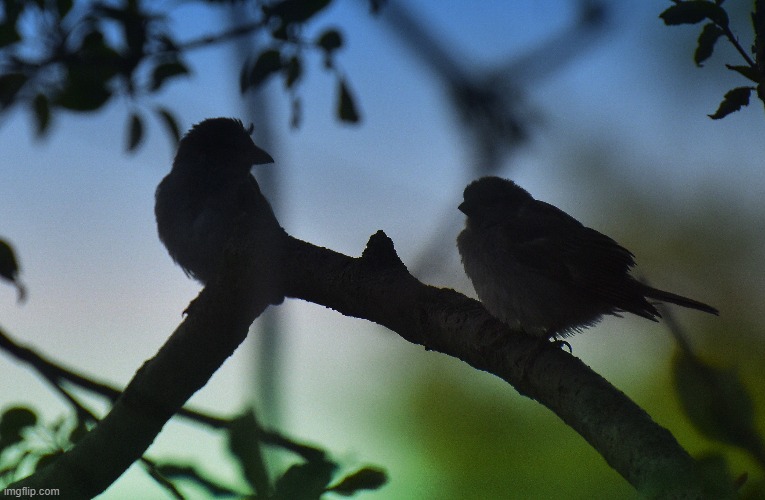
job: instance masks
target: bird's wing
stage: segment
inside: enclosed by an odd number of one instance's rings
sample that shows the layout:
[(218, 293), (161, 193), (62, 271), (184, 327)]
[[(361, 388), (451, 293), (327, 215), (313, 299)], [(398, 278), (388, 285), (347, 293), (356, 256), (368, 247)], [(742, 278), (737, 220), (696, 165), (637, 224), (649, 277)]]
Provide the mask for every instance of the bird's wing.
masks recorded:
[(574, 218), (552, 205), (536, 200), (508, 218), (507, 230), (504, 234), (504, 246), (516, 261), (550, 279), (612, 299), (622, 296), (625, 276), (634, 265), (634, 256), (610, 237), (583, 225)]

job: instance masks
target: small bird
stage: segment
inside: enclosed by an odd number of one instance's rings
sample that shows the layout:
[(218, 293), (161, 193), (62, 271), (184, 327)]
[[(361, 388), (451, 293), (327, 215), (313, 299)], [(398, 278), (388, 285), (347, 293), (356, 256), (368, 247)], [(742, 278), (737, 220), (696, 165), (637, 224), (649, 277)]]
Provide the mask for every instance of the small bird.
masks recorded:
[(471, 280), (479, 298), (489, 313), (510, 326), (535, 336), (550, 339), (565, 337), (597, 323), (603, 315), (627, 312), (655, 321), (661, 316), (650, 300), (671, 303), (717, 315), (718, 311), (709, 305), (646, 285), (629, 274), (635, 264), (634, 255), (609, 237), (584, 225), (553, 205), (537, 200), (514, 182), (496, 177), (483, 177), (467, 185), (459, 208), (467, 217), (465, 229), (458, 235), (457, 244), (466, 273)]
[[(274, 162), (269, 154), (254, 144), (250, 136), (252, 129), (246, 130), (241, 121), (230, 118), (211, 118), (194, 125), (181, 140), (170, 172), (158, 185), (155, 198), (155, 213), (159, 236), (174, 261), (191, 277), (206, 285), (220, 268), (227, 245), (237, 245), (243, 249), (257, 241), (262, 246), (263, 241), (273, 243), (273, 248), (263, 258), (276, 258), (281, 243), (286, 234), (279, 224), (267, 199), (263, 196), (255, 179), (250, 172), (251, 166)], [(232, 241), (236, 237), (243, 241)]]

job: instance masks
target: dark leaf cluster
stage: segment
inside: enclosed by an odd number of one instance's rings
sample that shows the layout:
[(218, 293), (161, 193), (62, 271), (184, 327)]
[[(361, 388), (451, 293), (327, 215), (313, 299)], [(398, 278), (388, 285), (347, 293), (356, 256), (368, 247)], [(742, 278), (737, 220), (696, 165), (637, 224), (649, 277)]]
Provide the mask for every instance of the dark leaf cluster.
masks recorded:
[[(279, 439), (264, 439), (264, 433), (251, 411), (231, 420), (227, 430), (229, 450), (237, 460), (243, 475), (258, 498), (290, 499), (301, 500), (317, 500), (325, 493), (331, 491), (348, 497), (360, 491), (378, 489), (386, 483), (387, 479), (386, 473), (376, 467), (366, 467), (338, 478), (339, 465), (328, 457), (324, 451), (315, 447), (297, 443), (280, 436)], [(262, 451), (262, 444), (268, 444), (284, 449), (299, 457), (300, 461), (292, 465), (272, 480), (269, 475)]]
[[(141, 145), (146, 131), (146, 110), (163, 126), (173, 140), (179, 140), (179, 126), (173, 112), (165, 107), (150, 103), (150, 98), (158, 96), (172, 82), (192, 75), (186, 55), (196, 48), (226, 43), (234, 38), (264, 33), (270, 37), (270, 48), (254, 54), (242, 67), (241, 92), (256, 89), (275, 75), (280, 75), (292, 103), (292, 124), (299, 125), (301, 105), (296, 90), (304, 74), (306, 51), (321, 53), (326, 69), (335, 75), (337, 82), (337, 117), (344, 122), (357, 122), (359, 114), (345, 79), (337, 69), (335, 54), (344, 44), (339, 30), (329, 28), (311, 41), (301, 39), (302, 27), (331, 7), (331, 0), (304, 0), (258, 1), (251, 3), (255, 21), (194, 40), (180, 41), (170, 29), (170, 12), (157, 10), (158, 4), (142, 0), (94, 0), (76, 4), (71, 0), (0, 0), (0, 115), (16, 106), (25, 106), (33, 118), (38, 136), (46, 136), (59, 111), (93, 113), (120, 98), (129, 102), (131, 108), (126, 125), (126, 148), (133, 151)], [(196, 0), (200, 3), (229, 9), (238, 2), (227, 0)], [(373, 10), (379, 9), (382, 1), (371, 2)]]
[[(297, 127), (301, 120), (301, 103), (296, 90), (304, 74), (306, 50), (313, 49), (322, 55), (324, 68), (335, 76), (337, 82), (336, 86), (337, 118), (345, 123), (357, 123), (360, 119), (355, 101), (349, 89), (347, 81), (338, 69), (335, 59), (335, 54), (343, 45), (343, 38), (339, 30), (332, 28), (326, 29), (313, 40), (309, 41), (302, 40), (300, 36), (300, 26), (295, 23), (303, 19), (306, 12), (300, 11), (285, 17), (278, 17), (272, 32), (273, 38), (272, 45), (255, 54), (244, 63), (240, 75), (240, 88), (243, 93), (260, 88), (274, 77), (280, 78), (291, 100), (292, 108), (292, 124)], [(314, 9), (309, 11), (315, 14), (330, 2), (316, 2)], [(267, 19), (273, 20), (275, 13), (268, 11)], [(294, 4), (296, 0), (288, 0), (290, 5)]]
[[(361, 491), (380, 489), (387, 481), (387, 473), (376, 467), (367, 466), (349, 473), (339, 474), (340, 466), (328, 457), (324, 450), (300, 443), (278, 434), (264, 431), (259, 425), (251, 411), (232, 419), (219, 429), (227, 434), (229, 451), (241, 470), (243, 476), (257, 498), (269, 499), (318, 500), (324, 493), (331, 492), (344, 496), (352, 496)], [(50, 463), (85, 435), (87, 428), (81, 419), (62, 419), (50, 425), (42, 424), (35, 410), (21, 406), (6, 408), (0, 416), (0, 454), (5, 458), (0, 464), (0, 488)], [(208, 493), (212, 497), (248, 497), (249, 493), (242, 492), (220, 480), (214, 478), (197, 466), (173, 461), (160, 463), (144, 458), (142, 462), (149, 476), (176, 498), (185, 498), (178, 487), (180, 483), (192, 484)], [(301, 460), (271, 479), (262, 451), (264, 444), (290, 452)]]
[(740, 44), (730, 27), (729, 17), (723, 6), (724, 0), (673, 0), (673, 5), (660, 14), (660, 18), (669, 26), (678, 25), (705, 23), (699, 36), (693, 60), (699, 67), (712, 56), (715, 45), (720, 38), (726, 38), (744, 59), (746, 65), (733, 65), (725, 64), (727, 68), (750, 80), (754, 85), (736, 87), (726, 93), (717, 110), (708, 116), (713, 119), (720, 119), (748, 105), (751, 93), (755, 91), (757, 96), (765, 105), (765, 0), (755, 0), (751, 17), (754, 36), (754, 40), (749, 52)]
[[(686, 333), (670, 312), (665, 309), (661, 311), (669, 330), (677, 341), (677, 348), (672, 360), (672, 373), (675, 390), (684, 413), (691, 424), (702, 436), (727, 446), (735, 447), (749, 454), (760, 467), (765, 467), (765, 441), (759, 429), (754, 395), (734, 368), (715, 366), (694, 353)], [(712, 450), (696, 457), (703, 472), (701, 476), (707, 490), (712, 498), (724, 498), (729, 497), (720, 489), (720, 485), (733, 484), (742, 498), (749, 498), (746, 489), (757, 491), (763, 488), (755, 483), (746, 484), (748, 475), (745, 471), (735, 480), (730, 471), (727, 457), (719, 450)]]
[[(43, 137), (49, 130), (54, 116), (60, 111), (91, 112), (101, 109), (117, 97), (126, 97), (133, 102), (161, 90), (166, 83), (190, 72), (181, 52), (169, 33), (165, 16), (149, 9), (146, 4), (135, 0), (113, 3), (97, 1), (75, 5), (72, 1), (59, 0), (25, 1), (5, 0), (3, 4), (4, 15), (0, 24), (0, 113), (16, 105), (26, 106), (34, 118), (37, 134)], [(142, 130), (135, 116), (131, 121), (129, 147), (139, 145)], [(168, 111), (157, 107), (156, 112), (169, 129), (175, 128), (167, 120)]]
[(80, 420), (61, 419), (52, 424), (45, 424), (41, 423), (35, 411), (25, 406), (14, 406), (5, 409), (0, 416), (0, 456), (4, 457), (0, 464), (0, 485), (7, 485), (36, 469), (43, 467), (54, 460), (81, 438), (87, 431), (85, 424)]
[(756, 459), (761, 460), (765, 459), (765, 445), (757, 430), (755, 407), (752, 397), (735, 370), (716, 367), (701, 360), (688, 352), (678, 351), (673, 361), (674, 378), (681, 405), (696, 429), (708, 438), (743, 449)]
[[(752, 396), (735, 369), (715, 367), (685, 350), (680, 349), (676, 352), (672, 364), (675, 388), (684, 412), (695, 429), (702, 435), (709, 439), (727, 446), (735, 447), (747, 453), (758, 464), (765, 467), (765, 442), (758, 429), (754, 402)], [(703, 478), (710, 491), (715, 491), (720, 485), (730, 483), (730, 473), (727, 460), (721, 451), (710, 451), (698, 459), (704, 470)], [(747, 482), (747, 474), (743, 473), (734, 483), (744, 499), (744, 487)], [(749, 485), (752, 491), (759, 489), (756, 485)], [(719, 497), (723, 498), (724, 494), (720, 492)]]

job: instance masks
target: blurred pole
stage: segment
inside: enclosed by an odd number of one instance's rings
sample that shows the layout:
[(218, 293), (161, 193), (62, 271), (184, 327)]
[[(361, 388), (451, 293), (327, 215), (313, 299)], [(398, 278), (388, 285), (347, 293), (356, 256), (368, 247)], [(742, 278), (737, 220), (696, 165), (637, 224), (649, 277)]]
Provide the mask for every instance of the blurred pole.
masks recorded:
[[(281, 381), (282, 355), (281, 351), (283, 315), (282, 309), (278, 307), (269, 307), (252, 326), (251, 338), (255, 339), (256, 347), (253, 359), (254, 369), (252, 378), (255, 382), (255, 410), (260, 424), (272, 428), (278, 428), (282, 415)], [(253, 172), (263, 192), (269, 200), (278, 218), (279, 215), (279, 186), (278, 175), (280, 164), (276, 139), (272, 128), (266, 88), (249, 92), (241, 98), (243, 105), (238, 115), (247, 126), (250, 122), (254, 124), (253, 140), (274, 157), (276, 163), (260, 166)], [(249, 55), (257, 52), (259, 41), (251, 37), (240, 37), (234, 44), (236, 66), (232, 75), (233, 81), (238, 81), (240, 69)], [(252, 12), (246, 3), (234, 3), (228, 11), (230, 26), (235, 27), (253, 20)]]

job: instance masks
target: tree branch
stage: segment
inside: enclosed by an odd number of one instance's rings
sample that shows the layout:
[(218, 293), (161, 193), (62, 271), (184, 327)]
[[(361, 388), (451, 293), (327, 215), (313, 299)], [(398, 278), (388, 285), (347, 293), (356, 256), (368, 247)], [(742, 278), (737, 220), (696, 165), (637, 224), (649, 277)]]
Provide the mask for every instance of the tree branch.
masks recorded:
[[(538, 339), (513, 331), (488, 314), (478, 302), (451, 290), (424, 285), (411, 276), (396, 254), (390, 239), (381, 231), (371, 237), (361, 258), (353, 258), (289, 237), (286, 247), (285, 295), (324, 305), (345, 315), (368, 319), (391, 329), (410, 342), (458, 358), (476, 368), (494, 374), (513, 385), (518, 392), (545, 405), (582, 436), (604, 457), (606, 461), (643, 495), (670, 498), (697, 498), (703, 493), (695, 461), (681, 448), (669, 431), (657, 425), (641, 408), (575, 357)], [(220, 279), (206, 287), (192, 305), (191, 312), (154, 359), (145, 363), (107, 417), (79, 443), (51, 465), (9, 487), (57, 487), (68, 498), (92, 497), (105, 489), (145, 451), (166, 422), (196, 390), (202, 386), (245, 337), (249, 325), (267, 305), (263, 291), (254, 290), (253, 273), (241, 273), (241, 266), (231, 266)]]
[(289, 271), (286, 295), (314, 302), (336, 310), (345, 315), (368, 319), (391, 329), (410, 342), (458, 358), (476, 368), (494, 374), (514, 386), (518, 392), (539, 402), (551, 410), (589, 442), (619, 474), (643, 494), (694, 498), (700, 495), (701, 483), (695, 462), (667, 430), (657, 424), (634, 402), (576, 358), (544, 341), (513, 331), (487, 313), (479, 303), (452, 290), (424, 285), (410, 275), (396, 254), (390, 239), (381, 231), (371, 237), (362, 257), (355, 259), (295, 239), (291, 240), (288, 259), (292, 267)]
[[(119, 397), (124, 390), (92, 378), (65, 367), (33, 349), (15, 342), (7, 333), (0, 328), (0, 349), (24, 363), (40, 374), (51, 386), (56, 391), (63, 395), (65, 382), (97, 395), (105, 397), (112, 405)], [(175, 414), (180, 416), (215, 429), (221, 429), (227, 427), (230, 419), (220, 416), (213, 415), (198, 410), (187, 408), (182, 408)], [(65, 399), (70, 400), (65, 395)]]
[(264, 273), (270, 271), (258, 262), (238, 256), (232, 256), (220, 277), (205, 287), (189, 308), (190, 313), (155, 356), (142, 366), (104, 419), (73, 447), (48, 466), (37, 471), (32, 475), (8, 486), (8, 488), (57, 488), (63, 498), (91, 498), (101, 493), (146, 451), (166, 423), (196, 391), (200, 389), (246, 337), (250, 325), (266, 308), (274, 291), (256, 288)]

